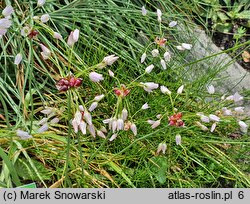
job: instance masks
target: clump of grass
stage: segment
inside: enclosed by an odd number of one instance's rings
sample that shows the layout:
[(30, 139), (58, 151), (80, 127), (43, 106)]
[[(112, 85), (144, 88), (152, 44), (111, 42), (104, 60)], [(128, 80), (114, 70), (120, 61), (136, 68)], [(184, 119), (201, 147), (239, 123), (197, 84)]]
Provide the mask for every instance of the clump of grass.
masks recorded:
[[(238, 121), (247, 119), (233, 109), (241, 99), (241, 95), (236, 94), (222, 100), (219, 93), (206, 88), (214, 75), (196, 77), (195, 81), (186, 81), (183, 72), (187, 62), (185, 57), (194, 42), (190, 35), (188, 39), (181, 37), (180, 30), (167, 25), (175, 20), (180, 24), (187, 21), (183, 16), (171, 9), (172, 3), (167, 1), (147, 4), (147, 16), (142, 16), (141, 11), (142, 2), (138, 5), (138, 1), (88, 1), (55, 2), (47, 3), (42, 7), (37, 7), (35, 0), (33, 4), (25, 2), (13, 6), (15, 10), (11, 26), (1, 42), (2, 50), (1, 56), (0, 93), (1, 104), (0, 108), (1, 124), (0, 136), (1, 148), (0, 155), (2, 159), (0, 183), (1, 187), (12, 187), (35, 180), (42, 187), (248, 187), (250, 183), (246, 168), (236, 163), (238, 158), (232, 157), (233, 152), (241, 146), (243, 152), (247, 152), (249, 139), (244, 128), (240, 131)], [(25, 25), (40, 34), (34, 36), (21, 36), (20, 32)], [(49, 21), (42, 23), (33, 16), (40, 16), (47, 12), (50, 16)], [(21, 64), (13, 65), (14, 58), (19, 52), (22, 56)], [(69, 43), (68, 38), (72, 30), (74, 34), (74, 45)], [(211, 114), (210, 122), (206, 123), (199, 120)], [(63, 35), (61, 40), (53, 37), (55, 31)], [(158, 12), (158, 22), (156, 9), (161, 9), (163, 14), (160, 21)], [(190, 71), (200, 67), (198, 63), (193, 62)], [(147, 56), (144, 63), (139, 62), (144, 52)], [(225, 114), (225, 107), (232, 110), (231, 114)], [(150, 106), (147, 110), (140, 108), (146, 103)], [(166, 149), (157, 149), (159, 145), (165, 144)], [(176, 135), (181, 135), (181, 142), (176, 140)], [(104, 99), (94, 99), (103, 94)], [(145, 68), (154, 64), (154, 69)], [(17, 129), (24, 131), (17, 135)], [(232, 134), (236, 134), (238, 138), (232, 138)], [(172, 57), (163, 57), (169, 53)], [(79, 28), (81, 35), (76, 34)], [(110, 124), (103, 124), (105, 120)], [(184, 30), (190, 29), (184, 26)]]

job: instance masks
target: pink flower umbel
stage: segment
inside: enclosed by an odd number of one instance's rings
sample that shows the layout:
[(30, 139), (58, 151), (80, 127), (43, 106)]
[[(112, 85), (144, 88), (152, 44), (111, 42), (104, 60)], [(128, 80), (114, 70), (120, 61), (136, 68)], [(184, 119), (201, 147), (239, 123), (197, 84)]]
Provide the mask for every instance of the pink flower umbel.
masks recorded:
[(180, 127), (184, 126), (184, 122), (182, 120), (182, 113), (180, 112), (178, 113), (173, 115), (169, 117), (169, 125), (172, 126)]
[(80, 87), (82, 83), (82, 79), (81, 78), (77, 78), (71, 75), (67, 76), (69, 77), (61, 78), (56, 84), (56, 86), (58, 90), (62, 92), (65, 91), (69, 90), (71, 88), (76, 88)]
[(126, 88), (127, 87), (123, 84), (122, 83), (121, 88), (114, 88), (114, 93), (119, 97), (125, 98), (123, 97), (127, 96), (130, 92), (130, 90)]
[(155, 39), (155, 43), (160, 46), (163, 47), (164, 47), (167, 41), (167, 39), (163, 38), (156, 37)]

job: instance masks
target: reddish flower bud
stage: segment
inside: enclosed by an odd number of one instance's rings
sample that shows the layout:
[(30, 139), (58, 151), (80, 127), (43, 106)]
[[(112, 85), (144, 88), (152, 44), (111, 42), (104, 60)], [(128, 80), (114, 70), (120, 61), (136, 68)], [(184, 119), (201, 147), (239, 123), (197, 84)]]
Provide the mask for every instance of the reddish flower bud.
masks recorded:
[(175, 126), (175, 122), (171, 120), (170, 119), (169, 125), (171, 126)]
[(122, 84), (120, 89), (116, 88), (114, 89), (114, 93), (118, 96), (124, 97), (128, 95), (130, 92), (130, 90), (126, 88), (126, 86)]
[(31, 30), (31, 31), (28, 36), (30, 38), (32, 38), (39, 34), (39, 32), (35, 30)]
[(157, 44), (162, 47), (164, 46), (167, 40), (168, 39), (156, 37), (155, 42)]
[(169, 125), (172, 126), (181, 127), (179, 126), (184, 126), (184, 123), (181, 118), (182, 118), (182, 113), (180, 112), (178, 113), (173, 115), (169, 117)]
[(74, 77), (70, 77), (69, 81), (68, 79), (69, 83), (69, 86), (72, 87), (74, 86), (75, 82), (75, 78)]
[(56, 85), (57, 89), (60, 91), (66, 91), (70, 88), (75, 87), (79, 87), (81, 85), (82, 81), (82, 79), (80, 78), (76, 78), (72, 76), (71, 76), (67, 78), (63, 78), (58, 81)]
[(127, 96), (130, 92), (130, 90), (126, 89), (125, 91), (124, 89), (124, 94), (122, 95)]
[(121, 95), (121, 91), (117, 88), (116, 89), (115, 87), (114, 92), (117, 96), (120, 96)]
[(81, 86), (83, 80), (80, 78), (76, 78), (75, 82), (74, 87), (78, 87)]

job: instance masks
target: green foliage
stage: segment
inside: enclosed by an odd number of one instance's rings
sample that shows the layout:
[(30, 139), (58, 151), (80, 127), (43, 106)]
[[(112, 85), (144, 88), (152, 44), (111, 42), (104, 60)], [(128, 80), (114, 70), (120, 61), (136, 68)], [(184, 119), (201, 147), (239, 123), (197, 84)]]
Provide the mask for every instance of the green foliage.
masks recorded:
[[(236, 120), (233, 116), (226, 117), (220, 112), (223, 107), (234, 108), (234, 103), (221, 99), (221, 93), (207, 94), (206, 87), (213, 79), (217, 79), (221, 66), (210, 67), (205, 71), (203, 64), (213, 60), (212, 56), (202, 59), (191, 59), (189, 50), (181, 51), (175, 48), (182, 43), (193, 44), (196, 40), (191, 31), (194, 25), (186, 14), (182, 12), (178, 4), (164, 0), (147, 2), (148, 16), (142, 16), (141, 7), (146, 1), (96, 0), (88, 0), (60, 1), (50, 0), (41, 8), (36, 6), (36, 1), (19, 1), (12, 5), (16, 12), (12, 15), (13, 23), (5, 36), (1, 40), (0, 71), (0, 145), (1, 168), (0, 187), (14, 187), (33, 181), (40, 187), (213, 187), (250, 187), (246, 157), (242, 163), (238, 161), (243, 158), (237, 153), (240, 146), (242, 154), (247, 153), (250, 144), (248, 135), (241, 133), (238, 139), (230, 139), (230, 134), (240, 131)], [(99, 137), (93, 138), (91, 134), (74, 133), (72, 121), (80, 104), (89, 107), (95, 96), (103, 93), (106, 97), (98, 103), (98, 108), (91, 112), (93, 123), (98, 130), (104, 125), (102, 120), (120, 115), (122, 108), (126, 107), (129, 113), (129, 120), (137, 125), (138, 135), (133, 134), (131, 130), (127, 131), (120, 131), (116, 139), (110, 142), (112, 131), (107, 132), (105, 139)], [(217, 111), (222, 120), (214, 132), (202, 131), (197, 123), (201, 119), (196, 115), (199, 111), (208, 115)], [(84, 80), (80, 88), (73, 88), (65, 92), (59, 92), (56, 88), (56, 83), (61, 78), (65, 78), (71, 74)], [(159, 90), (149, 93), (145, 91), (140, 83), (150, 81), (168, 87), (172, 94), (164, 94)], [(177, 112), (182, 112), (185, 127), (169, 126), (169, 117)], [(119, 56), (119, 60), (115, 64), (98, 69), (104, 57), (112, 54)], [(80, 29), (79, 41), (72, 47), (67, 45), (68, 34), (75, 29)], [(33, 39), (20, 35), (20, 30), (28, 25), (40, 33)], [(163, 70), (159, 60), (165, 50), (171, 51), (171, 59), (167, 64), (167, 69)], [(125, 98), (117, 97), (114, 93), (114, 88), (120, 87), (124, 83), (130, 92)], [(104, 76), (105, 80), (99, 83), (92, 82), (89, 78), (90, 71), (96, 71)], [(48, 60), (42, 58), (40, 44), (44, 44), (52, 53)], [(40, 16), (45, 13), (49, 13), (51, 18), (49, 22), (43, 24), (32, 16)], [(42, 133), (38, 131), (40, 127), (39, 122), (47, 116), (49, 129)], [(16, 135), (18, 128), (32, 135), (32, 139), (24, 140)], [(167, 40), (165, 49), (154, 43), (156, 37), (163, 37)], [(215, 20), (227, 22), (232, 14), (219, 13)], [(161, 118), (161, 125), (154, 129), (146, 122), (150, 119), (156, 120)], [(14, 65), (14, 58), (18, 53), (22, 53), (23, 59), (19, 66)], [(40, 112), (47, 107), (53, 107), (54, 112), (49, 116)], [(159, 143), (166, 143), (166, 153), (156, 151)], [(156, 9), (161, 8), (163, 14), (161, 24), (157, 20)], [(160, 49), (160, 57), (155, 58), (150, 55), (153, 48)], [(152, 63), (156, 66), (150, 74), (145, 73), (146, 66)], [(146, 50), (148, 55), (145, 64), (140, 63), (140, 57)], [(53, 37), (53, 31), (59, 32), (64, 38), (60, 41)], [(181, 145), (176, 145), (175, 137), (179, 133), (183, 139)], [(168, 25), (173, 20), (178, 21), (178, 26), (171, 29)], [(211, 1), (204, 1), (201, 8), (204, 10), (210, 6)], [(186, 84), (183, 93), (175, 93), (182, 84)], [(57, 125), (49, 122), (56, 117), (61, 119)], [(141, 109), (142, 105), (147, 102), (151, 108), (145, 110)], [(114, 72), (114, 77), (109, 77), (108, 68)], [(239, 29), (238, 35), (244, 35), (244, 29)], [(212, 124), (205, 124), (210, 129)], [(243, 16), (248, 15), (240, 11)], [(6, 0), (5, 4), (11, 3)]]
[(237, 25), (245, 27), (249, 27), (250, 17), (250, 10), (249, 12), (250, 5), (249, 1), (245, 0), (244, 1), (238, 0), (240, 1), (222, 0), (224, 1), (216, 0), (204, 0), (200, 1), (193, 1), (194, 4), (196, 4), (195, 9), (193, 10), (196, 14), (212, 21), (212, 28), (217, 31), (225, 33), (231, 33), (234, 26)]

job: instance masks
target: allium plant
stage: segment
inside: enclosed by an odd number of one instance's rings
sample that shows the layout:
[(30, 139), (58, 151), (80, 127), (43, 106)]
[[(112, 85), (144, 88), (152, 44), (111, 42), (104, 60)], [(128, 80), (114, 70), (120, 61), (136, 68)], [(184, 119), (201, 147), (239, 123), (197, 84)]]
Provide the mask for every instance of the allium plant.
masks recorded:
[[(18, 88), (20, 104), (13, 109), (17, 112), (20, 108), (20, 123), (10, 122), (11, 126), (16, 126), (15, 134), (22, 140), (34, 139), (38, 136), (45, 138), (54, 132), (59, 131), (62, 136), (67, 135), (67, 149), (66, 162), (68, 166), (71, 154), (69, 150), (72, 146), (73, 141), (79, 144), (80, 155), (84, 145), (88, 145), (95, 150), (98, 144), (101, 148), (108, 142), (107, 148), (113, 145), (123, 149), (123, 141), (128, 138), (132, 145), (137, 142), (143, 147), (148, 142), (141, 139), (152, 139), (147, 147), (147, 154), (153, 154), (160, 158), (162, 154), (168, 156), (175, 151), (186, 151), (185, 147), (191, 145), (190, 139), (195, 135), (189, 130), (194, 130), (200, 134), (214, 137), (228, 128), (238, 134), (243, 135), (248, 133), (249, 123), (244, 115), (245, 111), (244, 107), (241, 103), (245, 99), (238, 92), (220, 97), (217, 85), (205, 84), (202, 91), (193, 95), (192, 83), (186, 81), (171, 74), (170, 70), (178, 71), (170, 65), (174, 58), (176, 53), (187, 53), (193, 48), (191, 39), (186, 42), (173, 40), (170, 31), (177, 31), (178, 21), (168, 18), (163, 9), (157, 9), (154, 14), (156, 29), (154, 36), (146, 36), (148, 40), (146, 45), (137, 52), (133, 52), (134, 57), (138, 59), (137, 65), (127, 71), (128, 67), (122, 54), (111, 51), (99, 54), (94, 45), (90, 47), (98, 53), (94, 57), (86, 54), (90, 60), (85, 62), (82, 54), (86, 40), (85, 31), (73, 24), (62, 32), (55, 24), (59, 22), (54, 12), (49, 13), (47, 9), (42, 9), (48, 5), (46, 1), (39, 0), (34, 10), (34, 16), (24, 16), (26, 20), (19, 25), (10, 18), (16, 8), (6, 7), (0, 20), (0, 36), (5, 44), (10, 39), (14, 38), (20, 39), (28, 52), (13, 48), (11, 62), (15, 65), (16, 81), (10, 83)], [(148, 18), (150, 13), (144, 5), (139, 12), (142, 18)], [(84, 170), (82, 165), (83, 174), (88, 174)], [(120, 151), (126, 151), (129, 146)], [(15, 101), (10, 101), (10, 106)], [(185, 157), (190, 153), (185, 152)], [(92, 64), (92, 58), (96, 59)], [(105, 171), (99, 171), (106, 175)], [(16, 26), (13, 31), (12, 26)], [(13, 95), (18, 95), (14, 91)], [(11, 36), (12, 32), (16, 35)], [(84, 54), (89, 51), (86, 49)]]

